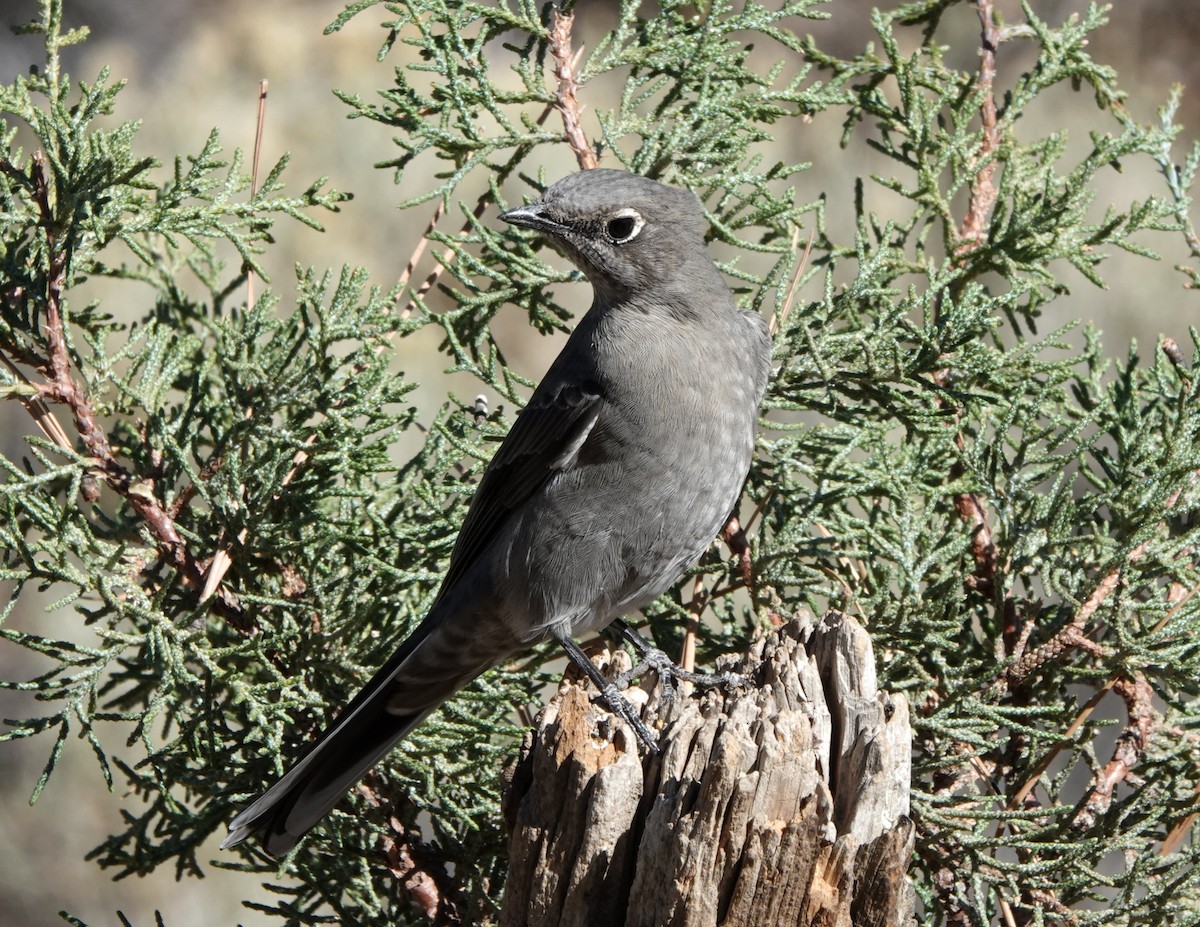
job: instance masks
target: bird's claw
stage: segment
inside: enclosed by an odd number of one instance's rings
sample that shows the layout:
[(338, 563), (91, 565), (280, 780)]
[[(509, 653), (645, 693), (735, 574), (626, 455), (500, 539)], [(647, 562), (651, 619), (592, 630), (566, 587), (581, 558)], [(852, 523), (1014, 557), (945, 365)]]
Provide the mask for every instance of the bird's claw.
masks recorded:
[(627, 688), (633, 681), (648, 671), (653, 671), (659, 678), (663, 687), (663, 700), (668, 701), (675, 697), (678, 682), (686, 682), (701, 688), (712, 688), (718, 686), (729, 688), (746, 687), (749, 683), (747, 678), (739, 674), (729, 671), (712, 674), (698, 673), (684, 669), (673, 662), (665, 652), (655, 647), (649, 647), (642, 651), (640, 662), (635, 666), (619, 674), (614, 680), (614, 685), (620, 689)]

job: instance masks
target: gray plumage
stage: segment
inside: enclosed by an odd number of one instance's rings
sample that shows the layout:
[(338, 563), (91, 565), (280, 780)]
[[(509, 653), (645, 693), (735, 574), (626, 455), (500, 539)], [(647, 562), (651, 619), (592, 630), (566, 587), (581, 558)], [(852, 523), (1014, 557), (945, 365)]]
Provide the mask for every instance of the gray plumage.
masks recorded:
[(375, 764), (442, 702), (481, 673), (548, 637), (562, 641), (595, 631), (655, 599), (704, 553), (734, 508), (751, 461), (757, 412), (767, 382), (771, 343), (761, 317), (738, 309), (704, 245), (708, 222), (694, 194), (620, 171), (596, 169), (568, 176), (547, 189), (539, 202), (502, 213), (505, 222), (541, 231), (589, 277), (595, 298), (487, 468), (465, 519), (437, 600), (425, 620), (309, 750), (281, 779), (233, 820), (224, 848), (261, 829), (267, 851), (285, 853)]

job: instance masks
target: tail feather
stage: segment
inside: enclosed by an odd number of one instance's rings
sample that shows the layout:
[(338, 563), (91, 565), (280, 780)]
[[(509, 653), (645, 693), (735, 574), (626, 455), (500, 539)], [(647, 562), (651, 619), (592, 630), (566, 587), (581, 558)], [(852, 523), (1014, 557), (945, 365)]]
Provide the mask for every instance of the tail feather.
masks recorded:
[(333, 728), (276, 783), (234, 818), (220, 849), (232, 847), (261, 830), (264, 848), (275, 857), (285, 854), (345, 796), (346, 792), (432, 711), (440, 704), (440, 700), (418, 714), (391, 716), (384, 710), (357, 713), (347, 724)]
[(261, 830), (265, 849), (276, 857), (287, 852), (338, 803), (348, 790), (424, 719), (460, 688), (505, 657), (512, 648), (501, 644), (484, 652), (471, 652), (467, 631), (455, 622), (442, 622), (430, 615), (349, 704), (336, 721), (278, 781), (234, 818), (220, 848), (231, 848)]

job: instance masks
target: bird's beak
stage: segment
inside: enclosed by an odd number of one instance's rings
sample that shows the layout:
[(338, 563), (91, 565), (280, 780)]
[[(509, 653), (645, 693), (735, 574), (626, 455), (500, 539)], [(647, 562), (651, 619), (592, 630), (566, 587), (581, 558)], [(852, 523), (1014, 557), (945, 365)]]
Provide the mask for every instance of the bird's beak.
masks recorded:
[(540, 203), (534, 203), (507, 210), (499, 215), (500, 219), (510, 224), (545, 232), (552, 232), (561, 231), (564, 226), (550, 217), (544, 205)]

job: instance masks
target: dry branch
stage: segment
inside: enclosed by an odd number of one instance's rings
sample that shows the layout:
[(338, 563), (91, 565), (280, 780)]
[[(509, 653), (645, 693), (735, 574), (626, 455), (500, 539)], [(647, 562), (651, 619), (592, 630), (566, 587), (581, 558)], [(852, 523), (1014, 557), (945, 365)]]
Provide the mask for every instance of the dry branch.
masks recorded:
[(577, 70), (582, 50), (576, 51), (572, 48), (572, 35), (573, 15), (554, 8), (551, 12), (551, 23), (549, 33), (549, 49), (555, 63), (555, 73), (558, 83), (554, 104), (562, 116), (566, 138), (582, 170), (590, 169), (598, 166), (598, 157), (589, 142), (580, 122), (581, 109), (577, 96)]
[(1128, 722), (1126, 729), (1116, 740), (1110, 760), (1095, 778), (1084, 806), (1076, 815), (1073, 824), (1082, 829), (1090, 829), (1110, 807), (1116, 787), (1130, 776), (1144, 753), (1154, 725), (1153, 692), (1144, 674), (1137, 670), (1131, 677), (1119, 677), (1113, 687), (1126, 703)]
[[(461, 887), (440, 862), (431, 864), (422, 860), (408, 827), (394, 814), (389, 819), (390, 833), (382, 839), (382, 850), (389, 870), (403, 889), (422, 910), (431, 923), (439, 926), (454, 927), (463, 923), (460, 907)], [(357, 787), (357, 791), (372, 805), (377, 808), (384, 805), (385, 799), (380, 794), (378, 776), (372, 771)]]
[[(996, 23), (992, 0), (974, 0), (981, 26), (980, 39), (980, 64), (975, 84), (980, 94), (980, 139), (973, 163), (975, 173), (972, 179), (966, 213), (954, 234), (956, 259), (961, 262), (985, 242), (987, 224), (995, 204), (998, 191), (995, 183), (996, 157), (1000, 143), (994, 88), (996, 73), (996, 53), (1001, 40), (1001, 34)], [(955, 495), (955, 505), (960, 517), (971, 529), (972, 554), (976, 567), (970, 584), (984, 598), (994, 598), (998, 591), (995, 580), (998, 574), (997, 553), (984, 499), (976, 493), (965, 492)], [(1012, 653), (1020, 632), (1016, 604), (1010, 596), (1005, 596), (1003, 604), (1003, 641), (1006, 653)], [(943, 387), (950, 378), (951, 370), (943, 369), (934, 374), (934, 381)], [(962, 476), (962, 467), (956, 464), (949, 475), (952, 481)], [(954, 439), (960, 453), (966, 446), (960, 432)]]
[(745, 530), (736, 515), (732, 515), (723, 529), (721, 535), (731, 552), (738, 558), (740, 579), (747, 588), (753, 591), (753, 566), (750, 546)]
[(981, 129), (980, 145), (975, 157), (977, 171), (972, 181), (967, 213), (958, 230), (958, 256), (964, 256), (979, 247), (985, 239), (987, 223), (995, 203), (998, 192), (995, 182), (996, 161), (995, 156), (999, 148), (998, 118), (994, 92), (996, 72), (996, 53), (1002, 37), (995, 18), (992, 0), (974, 0), (981, 26), (980, 47), (980, 65), (976, 83), (981, 95), (980, 109)]

